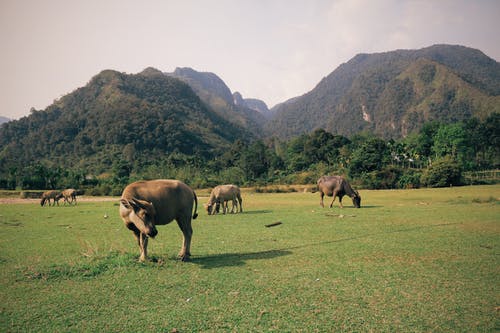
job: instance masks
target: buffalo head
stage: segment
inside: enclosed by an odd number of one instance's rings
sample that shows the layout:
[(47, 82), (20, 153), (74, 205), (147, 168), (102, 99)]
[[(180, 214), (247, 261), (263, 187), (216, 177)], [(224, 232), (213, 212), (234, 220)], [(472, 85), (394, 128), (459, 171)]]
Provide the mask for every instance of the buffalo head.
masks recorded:
[(353, 203), (356, 208), (360, 208), (361, 202), (361, 198), (358, 192), (356, 191), (354, 191), (355, 195), (352, 198)]
[(214, 213), (215, 209), (215, 205), (210, 203), (206, 204), (204, 204), (204, 206), (208, 214), (208, 215), (212, 215)]
[(214, 215), (218, 213), (219, 213), (220, 209), (220, 203), (221, 202), (217, 201), (213, 203), (210, 203), (204, 204), (204, 206), (209, 216), (210, 215)]
[(156, 211), (153, 204), (150, 202), (133, 198), (129, 200), (125, 199), (121, 199), (120, 201), (123, 207), (128, 210), (128, 220), (135, 225), (136, 228), (142, 233), (150, 237), (154, 238), (157, 234), (157, 230), (155, 226), (156, 218)]

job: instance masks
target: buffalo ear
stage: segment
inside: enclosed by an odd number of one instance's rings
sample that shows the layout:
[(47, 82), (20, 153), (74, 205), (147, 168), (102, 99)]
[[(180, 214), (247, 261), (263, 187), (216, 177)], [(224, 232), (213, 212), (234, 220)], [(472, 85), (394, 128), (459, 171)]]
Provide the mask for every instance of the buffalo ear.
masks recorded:
[(144, 208), (144, 202), (141, 202), (141, 201), (134, 198), (129, 199), (131, 200), (123, 199), (120, 200), (120, 201), (125, 207), (129, 209), (134, 209), (132, 210), (136, 211), (142, 208), (143, 210)]
[(121, 199), (120, 202), (125, 208), (131, 209), (133, 208), (131, 204), (128, 200), (125, 199)]
[(129, 199), (131, 200), (121, 199), (120, 201), (125, 207), (129, 209), (133, 209), (136, 212), (141, 209), (147, 210), (149, 208), (153, 206), (152, 202), (150, 202), (134, 198)]
[(131, 201), (132, 206), (139, 208), (146, 209), (151, 206), (152, 206), (152, 203), (147, 201), (134, 198), (132, 198)]

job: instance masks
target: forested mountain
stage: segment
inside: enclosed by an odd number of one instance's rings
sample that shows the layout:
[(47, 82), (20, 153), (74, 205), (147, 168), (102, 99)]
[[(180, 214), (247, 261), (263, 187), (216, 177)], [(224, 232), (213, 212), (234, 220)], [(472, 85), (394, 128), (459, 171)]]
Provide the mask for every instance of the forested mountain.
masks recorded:
[(107, 171), (116, 161), (125, 160), (132, 162), (137, 159), (146, 164), (150, 161), (155, 163), (173, 153), (209, 158), (224, 150), (235, 140), (252, 136), (245, 129), (224, 118), (206, 106), (187, 84), (179, 80), (152, 69), (148, 69), (139, 74), (131, 75), (109, 70), (104, 71), (97, 75), (85, 86), (63, 97), (45, 110), (33, 111), (29, 116), (2, 125), (0, 132), (0, 162), (3, 170), (20, 167), (36, 161), (67, 167), (80, 168), (97, 173)]
[(199, 72), (189, 68), (176, 68), (174, 72), (166, 74), (177, 78), (187, 83), (193, 89), (203, 102), (205, 102), (210, 108), (221, 116), (233, 122), (250, 130), (250, 132), (257, 134), (254, 138), (260, 135), (263, 126), (266, 120), (264, 116), (256, 110), (247, 106), (246, 103), (240, 104), (236, 103), (228, 86), (216, 74), (207, 72)]
[[(312, 91), (279, 104), (270, 110), (263, 101), (243, 98), (239, 92), (233, 93), (217, 75), (179, 67), (171, 74), (149, 67), (137, 75), (106, 70), (93, 77), (88, 84), (59, 99), (44, 110), (33, 110), (29, 116), (2, 124), (0, 128), (0, 188), (19, 188), (37, 189), (70, 186), (94, 187), (97, 193), (118, 195), (128, 182), (136, 179), (177, 178), (199, 187), (207, 187), (222, 183), (251, 184), (273, 182), (312, 183), (318, 175), (327, 173), (348, 174), (372, 188), (392, 188), (435, 184), (422, 169), (433, 167), (435, 161), (442, 161), (446, 167), (451, 165), (456, 172), (499, 168), (500, 162), (498, 130), (500, 126), (500, 64), (477, 50), (459, 46), (438, 45), (419, 50), (400, 50), (386, 53), (358, 55), (323, 79)], [(460, 184), (459, 176), (439, 184)], [(451, 174), (444, 168), (443, 175)]]
[(449, 123), (467, 119), (473, 116), (483, 119), (488, 115), (500, 111), (500, 64), (477, 50), (461, 46), (437, 45), (418, 50), (403, 50), (374, 54), (360, 54), (339, 67), (326, 77), (310, 92), (279, 105), (273, 109), (274, 118), (265, 125), (269, 132), (283, 138), (290, 138), (302, 133), (306, 133), (318, 128), (323, 128), (334, 133), (349, 136), (364, 130), (369, 130), (385, 138), (400, 138), (420, 129), (424, 123), (433, 120)]

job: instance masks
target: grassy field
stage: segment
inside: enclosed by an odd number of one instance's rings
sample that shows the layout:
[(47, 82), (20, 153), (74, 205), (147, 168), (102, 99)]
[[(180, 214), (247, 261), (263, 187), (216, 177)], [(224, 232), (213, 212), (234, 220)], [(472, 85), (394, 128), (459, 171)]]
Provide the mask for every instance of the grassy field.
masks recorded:
[[(377, 191), (361, 191), (362, 209), (354, 209), (348, 197), (344, 199), (345, 208), (320, 209), (318, 193), (244, 194), (244, 214), (208, 216), (203, 212), (193, 223), (192, 262), (184, 263), (175, 260), (181, 244), (181, 233), (175, 223), (158, 227), (158, 237), (149, 243), (150, 262), (138, 263), (139, 252), (132, 235), (123, 225), (118, 215), (117, 201), (95, 202), (80, 202), (77, 206), (41, 207), (37, 204), (0, 204), (0, 332), (331, 332), (335, 331), (418, 332), (494, 332), (500, 330), (500, 185), (436, 189)], [(269, 228), (264, 225), (279, 221), (281, 225)]]

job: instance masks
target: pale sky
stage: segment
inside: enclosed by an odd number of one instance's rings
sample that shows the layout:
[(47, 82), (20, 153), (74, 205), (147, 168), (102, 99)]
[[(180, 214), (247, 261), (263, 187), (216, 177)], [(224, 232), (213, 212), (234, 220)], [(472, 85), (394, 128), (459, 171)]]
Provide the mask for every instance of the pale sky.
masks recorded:
[(88, 83), (90, 79), (106, 68), (128, 73), (137, 73), (150, 66), (165, 72), (171, 72), (177, 67), (186, 67), (217, 74), (233, 92), (238, 91), (246, 98), (257, 98), (266, 102), (269, 107), (310, 91), (324, 77), (359, 53), (370, 53), (390, 51), (397, 49), (416, 49), (440, 43), (462, 45), (478, 49), (499, 62), (500, 56), (500, 0), (230, 0), (31, 0), (0, 0), (0, 116), (16, 119), (29, 114), (31, 108), (44, 109), (55, 100)]

